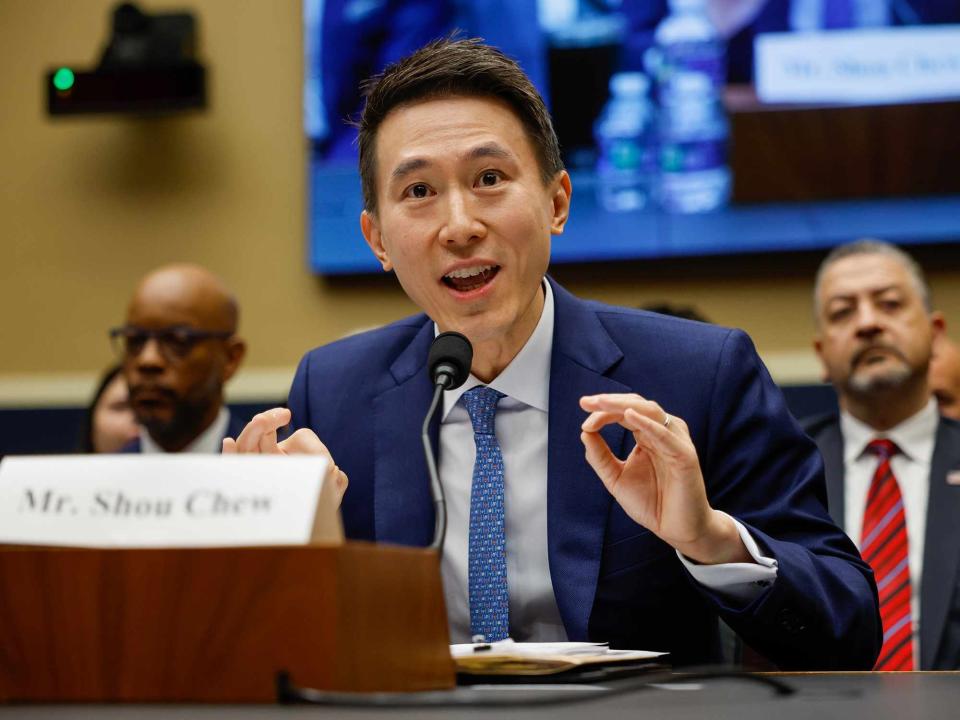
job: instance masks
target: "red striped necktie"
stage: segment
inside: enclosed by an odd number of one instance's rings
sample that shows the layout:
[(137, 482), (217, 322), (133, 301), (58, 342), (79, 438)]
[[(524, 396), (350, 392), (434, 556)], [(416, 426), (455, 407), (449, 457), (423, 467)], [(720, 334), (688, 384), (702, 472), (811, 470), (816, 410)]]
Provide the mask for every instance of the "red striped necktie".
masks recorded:
[(869, 443), (867, 450), (878, 456), (879, 462), (868, 492), (863, 522), (861, 547), (862, 557), (873, 568), (879, 592), (880, 611), (884, 636), (880, 655), (874, 669), (889, 671), (914, 670), (911, 600), (912, 595), (908, 555), (908, 542), (905, 513), (902, 495), (890, 463), (890, 458), (900, 452), (898, 447), (889, 439), (877, 439)]

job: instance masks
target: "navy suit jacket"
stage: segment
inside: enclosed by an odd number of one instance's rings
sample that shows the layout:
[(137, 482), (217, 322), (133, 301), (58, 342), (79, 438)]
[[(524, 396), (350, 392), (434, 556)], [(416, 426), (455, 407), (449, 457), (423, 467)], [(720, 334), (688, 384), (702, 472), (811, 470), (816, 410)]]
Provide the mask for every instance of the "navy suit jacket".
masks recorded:
[[(852, 544), (827, 515), (820, 455), (788, 414), (781, 396), (743, 332), (579, 300), (554, 283), (555, 321), (549, 396), (547, 513), (549, 562), (555, 596), (569, 639), (607, 641), (616, 646), (669, 650), (676, 664), (718, 661), (718, 613), (752, 646), (783, 668), (871, 668), (880, 647), (880, 628), (873, 575)], [(314, 429), (351, 480), (341, 506), (346, 534), (350, 538), (417, 546), (429, 544), (435, 523), (419, 429), (433, 393), (425, 364), (435, 325), (423, 314), (310, 351), (301, 361), (289, 397), (294, 426)], [(733, 607), (692, 580), (673, 549), (625, 515), (586, 462), (579, 435), (585, 414), (577, 403), (584, 394), (638, 392), (686, 421), (695, 443), (712, 505), (741, 520), (765, 552), (779, 561), (778, 579), (747, 607)], [(601, 433), (613, 450), (623, 458), (633, 446), (632, 435), (613, 425)]]
[[(952, 471), (960, 471), (960, 422), (941, 417), (937, 432), (931, 466), (921, 585), (920, 634), (920, 670), (960, 670), (960, 486), (947, 483), (947, 475)], [(804, 426), (820, 448), (825, 462), (829, 510), (838, 523), (843, 524), (845, 515), (843, 442), (838, 415), (830, 414), (807, 421)]]
[[(230, 419), (224, 437), (236, 438), (244, 428), (246, 424), (242, 419), (237, 417), (231, 412)], [(137, 454), (141, 453), (141, 442), (139, 437), (132, 440), (123, 447), (119, 452), (122, 453), (132, 453)]]

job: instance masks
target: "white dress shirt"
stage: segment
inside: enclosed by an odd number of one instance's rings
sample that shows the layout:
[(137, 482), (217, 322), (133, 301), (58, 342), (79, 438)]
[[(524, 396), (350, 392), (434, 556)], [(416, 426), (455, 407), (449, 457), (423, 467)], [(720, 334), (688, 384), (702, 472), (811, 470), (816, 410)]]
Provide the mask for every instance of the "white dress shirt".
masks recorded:
[[(222, 449), (222, 441), (228, 428), (230, 417), (229, 410), (225, 407), (221, 407), (219, 412), (213, 423), (179, 453), (219, 454)], [(167, 452), (152, 439), (146, 429), (141, 426), (140, 436), (141, 453), (148, 454), (163, 453)]]
[[(531, 337), (510, 364), (488, 385), (505, 395), (498, 403), (494, 426), (503, 457), (505, 483), (504, 498), (507, 566), (511, 638), (520, 641), (561, 641), (567, 638), (553, 591), (549, 567), (547, 521), (547, 469), (549, 390), (554, 321), (554, 302), (550, 284), (544, 281), (545, 299), (542, 315)], [(471, 374), (462, 387), (444, 393), (439, 442), (439, 474), (445, 493), (449, 519), (441, 567), (452, 643), (470, 642), (468, 555), (471, 482), (476, 452), (470, 418), (460, 398), (465, 391), (483, 383)], [(734, 600), (747, 603), (776, 578), (776, 561), (761, 556), (760, 549), (738, 521), (740, 535), (757, 564), (742, 563), (708, 566), (695, 565), (680, 556), (682, 562), (698, 581)], [(560, 411), (576, 412), (579, 408), (567, 408)]]
[(902, 451), (891, 458), (891, 468), (898, 482), (904, 505), (908, 543), (908, 556), (911, 584), (911, 609), (913, 624), (913, 644), (915, 664), (920, 660), (920, 601), (922, 569), (931, 465), (939, 416), (935, 400), (931, 399), (922, 410), (885, 433), (879, 433), (846, 412), (841, 413), (840, 423), (844, 446), (844, 526), (848, 535), (860, 548), (863, 518), (868, 491), (878, 464), (878, 457), (866, 451), (868, 443), (877, 438), (890, 438)]

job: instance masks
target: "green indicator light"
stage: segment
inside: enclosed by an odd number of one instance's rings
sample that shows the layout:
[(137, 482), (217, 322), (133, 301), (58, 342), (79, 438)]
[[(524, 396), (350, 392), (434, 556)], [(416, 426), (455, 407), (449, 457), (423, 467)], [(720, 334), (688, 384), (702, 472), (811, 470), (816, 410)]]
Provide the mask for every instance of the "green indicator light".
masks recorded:
[(68, 68), (64, 67), (58, 69), (53, 76), (53, 86), (59, 91), (65, 91), (69, 90), (74, 86), (75, 78), (73, 71)]

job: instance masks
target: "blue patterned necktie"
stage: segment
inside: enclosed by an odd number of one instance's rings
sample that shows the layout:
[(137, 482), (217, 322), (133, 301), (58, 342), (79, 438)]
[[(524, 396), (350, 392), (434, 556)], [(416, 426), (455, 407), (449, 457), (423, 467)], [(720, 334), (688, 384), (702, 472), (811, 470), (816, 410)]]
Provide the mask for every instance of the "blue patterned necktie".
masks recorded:
[(470, 508), (469, 547), (469, 599), (472, 635), (483, 635), (488, 642), (497, 641), (507, 638), (509, 634), (509, 600), (507, 580), (504, 496), (504, 474), (501, 450), (495, 435), (494, 420), (497, 403), (504, 394), (485, 386), (478, 386), (463, 393), (462, 397), (472, 423), (476, 448), (476, 456), (473, 473)]

